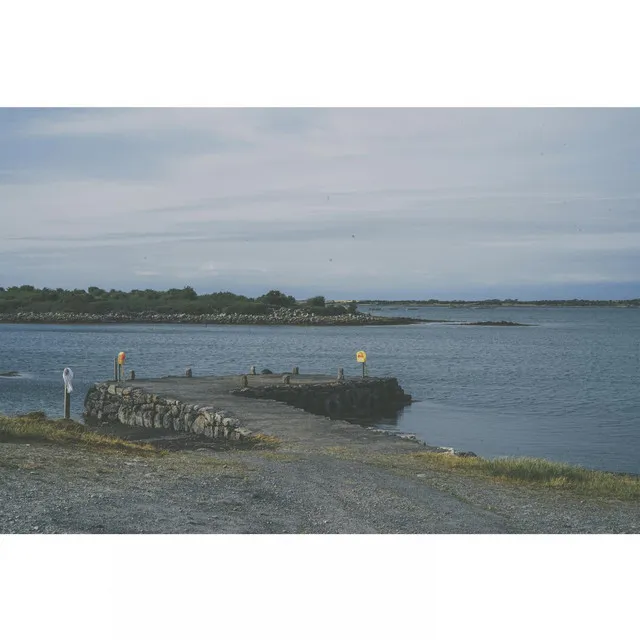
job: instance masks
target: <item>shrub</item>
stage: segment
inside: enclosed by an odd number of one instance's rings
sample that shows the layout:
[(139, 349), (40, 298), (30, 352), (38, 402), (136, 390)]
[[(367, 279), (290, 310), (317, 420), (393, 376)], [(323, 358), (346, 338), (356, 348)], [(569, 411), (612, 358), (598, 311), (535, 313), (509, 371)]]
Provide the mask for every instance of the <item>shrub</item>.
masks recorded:
[(325, 307), (326, 305), (326, 301), (324, 296), (316, 296), (307, 300), (306, 306), (311, 307)]

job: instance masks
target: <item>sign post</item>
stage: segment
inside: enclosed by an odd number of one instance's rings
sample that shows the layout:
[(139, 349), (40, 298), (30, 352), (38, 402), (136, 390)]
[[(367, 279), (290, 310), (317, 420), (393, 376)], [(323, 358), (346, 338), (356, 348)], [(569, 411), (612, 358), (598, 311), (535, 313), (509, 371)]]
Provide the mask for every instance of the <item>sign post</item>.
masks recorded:
[(64, 391), (64, 401), (63, 410), (65, 419), (70, 419), (70, 394), (73, 390), (72, 381), (73, 383), (73, 373), (70, 368), (66, 367), (63, 371)]
[(362, 377), (364, 378), (365, 377), (365, 373), (366, 353), (363, 351), (358, 351), (356, 355), (356, 358), (357, 362), (362, 363)]

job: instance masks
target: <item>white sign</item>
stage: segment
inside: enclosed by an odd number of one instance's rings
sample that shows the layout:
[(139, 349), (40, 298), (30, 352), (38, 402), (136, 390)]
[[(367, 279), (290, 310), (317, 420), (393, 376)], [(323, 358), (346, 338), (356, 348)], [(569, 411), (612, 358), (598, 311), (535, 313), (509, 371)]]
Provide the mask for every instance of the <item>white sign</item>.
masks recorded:
[(63, 371), (63, 379), (65, 386), (66, 391), (70, 394), (73, 390), (73, 386), (72, 384), (74, 375), (72, 370), (69, 368), (65, 368)]

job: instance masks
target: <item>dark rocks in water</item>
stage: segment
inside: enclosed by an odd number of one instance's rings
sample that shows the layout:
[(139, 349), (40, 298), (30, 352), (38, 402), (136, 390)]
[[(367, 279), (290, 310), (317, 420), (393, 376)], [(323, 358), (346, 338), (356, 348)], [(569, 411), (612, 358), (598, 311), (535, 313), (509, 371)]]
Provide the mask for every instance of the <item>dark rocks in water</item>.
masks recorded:
[(10, 371), (6, 372), (0, 372), (0, 378), (19, 377), (20, 373), (16, 371)]
[(262, 376), (263, 375), (266, 375), (273, 374), (273, 373), (270, 369), (266, 368), (261, 371)]

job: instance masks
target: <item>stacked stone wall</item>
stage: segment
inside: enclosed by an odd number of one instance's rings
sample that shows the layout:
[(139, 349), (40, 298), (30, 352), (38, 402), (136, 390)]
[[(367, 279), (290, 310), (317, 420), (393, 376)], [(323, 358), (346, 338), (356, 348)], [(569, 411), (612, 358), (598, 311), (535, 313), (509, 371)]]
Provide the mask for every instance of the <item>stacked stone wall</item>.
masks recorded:
[(165, 429), (181, 432), (188, 432), (216, 439), (243, 440), (251, 437), (251, 431), (243, 427), (239, 419), (229, 416), (223, 411), (210, 406), (192, 405), (175, 400), (148, 393), (144, 389), (112, 383), (100, 383), (93, 386), (86, 395), (84, 414), (86, 418), (110, 422), (116, 422), (133, 427)]

